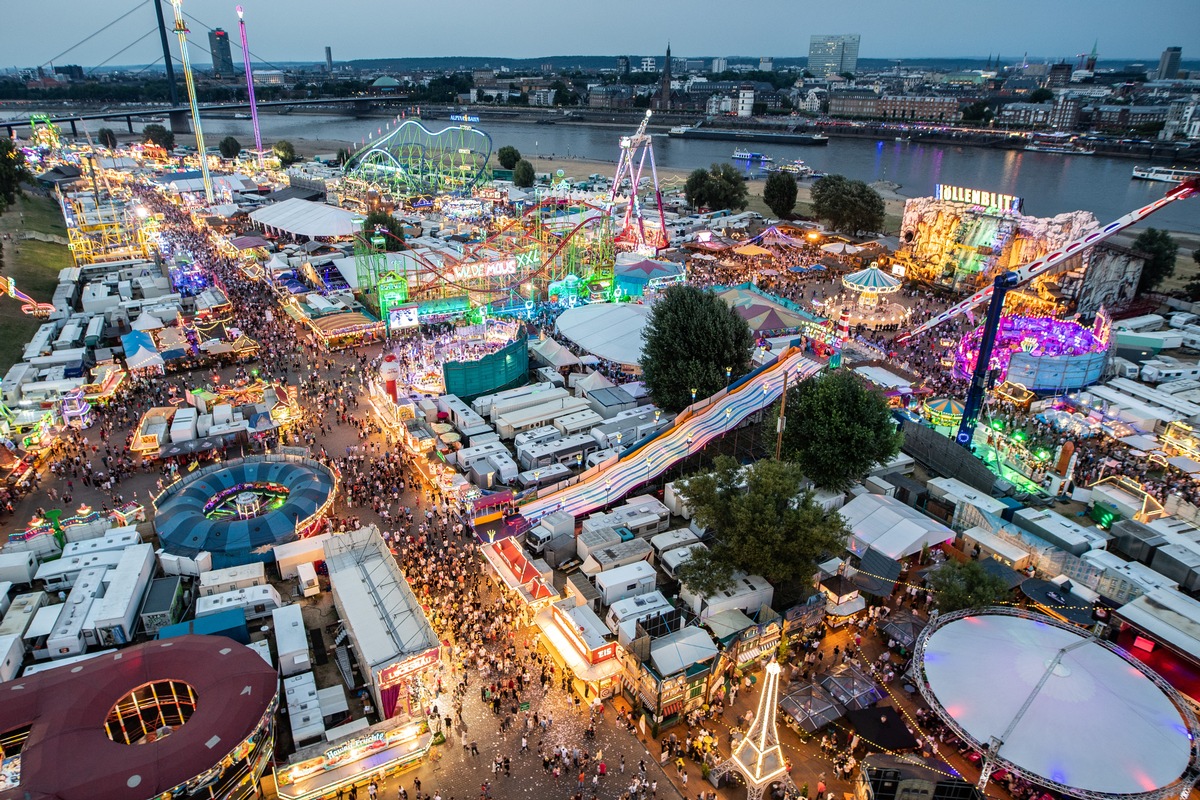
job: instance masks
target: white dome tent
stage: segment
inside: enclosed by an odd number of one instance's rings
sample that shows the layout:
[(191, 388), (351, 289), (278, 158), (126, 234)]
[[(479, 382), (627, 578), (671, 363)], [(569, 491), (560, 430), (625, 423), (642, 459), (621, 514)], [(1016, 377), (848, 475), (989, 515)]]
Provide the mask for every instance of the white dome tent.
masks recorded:
[(922, 695), (939, 717), (961, 738), (984, 755), (984, 776), (999, 768), (1015, 771), (1040, 785), (1071, 797), (1158, 800), (1177, 795), (1197, 778), (1196, 718), (1187, 704), (1159, 675), (1113, 646), (1090, 635), (1088, 631), (1039, 614), (1012, 608), (990, 608), (944, 614), (929, 624), (917, 639), (912, 666)]

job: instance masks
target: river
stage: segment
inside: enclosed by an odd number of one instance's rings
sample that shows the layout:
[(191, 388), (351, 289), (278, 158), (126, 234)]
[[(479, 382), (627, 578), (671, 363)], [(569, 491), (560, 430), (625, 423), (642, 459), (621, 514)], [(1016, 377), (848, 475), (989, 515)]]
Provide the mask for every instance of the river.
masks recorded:
[[(910, 197), (931, 196), (936, 184), (943, 183), (998, 192), (1023, 197), (1025, 214), (1042, 217), (1083, 209), (1093, 212), (1103, 225), (1164, 195), (1170, 184), (1131, 179), (1131, 172), (1137, 161), (1123, 159), (860, 139), (832, 138), (827, 147), (751, 144), (781, 162), (802, 158), (818, 172), (841, 174), (868, 182), (884, 180), (900, 184), (899, 194)], [(510, 143), (527, 156), (541, 154), (616, 162), (619, 128), (560, 124), (551, 126), (509, 122), (485, 122), (476, 126), (490, 134), (494, 149)], [(339, 141), (349, 145), (380, 129), (383, 120), (354, 120), (336, 116), (263, 114), (260, 121), (265, 140), (282, 138)], [(653, 138), (657, 165), (682, 170), (728, 160), (736, 144), (732, 142), (672, 139), (663, 134)], [(1200, 199), (1176, 203), (1152, 216), (1150, 225), (1200, 236)], [(245, 148), (254, 140), (249, 120), (206, 120), (206, 139), (213, 144), (226, 135), (235, 135)], [(445, 120), (430, 120), (426, 126), (435, 131), (452, 124)]]

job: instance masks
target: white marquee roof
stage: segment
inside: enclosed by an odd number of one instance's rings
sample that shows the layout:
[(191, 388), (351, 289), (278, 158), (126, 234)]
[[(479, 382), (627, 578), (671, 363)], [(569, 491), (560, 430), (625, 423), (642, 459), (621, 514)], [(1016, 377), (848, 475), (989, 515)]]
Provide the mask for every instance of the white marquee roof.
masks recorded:
[[(1003, 736), (998, 756), (1021, 770), (1080, 791), (1137, 795), (1172, 785), (1188, 768), (1192, 744), (1184, 718), (1165, 693), (1128, 662), (1081, 632), (1027, 617), (985, 613), (949, 621), (932, 632), (926, 640), (923, 665), (929, 688), (946, 712), (979, 743)], [(1053, 674), (1039, 687), (1051, 663), (1062, 654)]]
[(926, 545), (933, 546), (955, 536), (951, 529), (894, 498), (885, 495), (863, 494), (838, 510), (851, 532), (850, 549), (861, 558), (868, 546), (896, 561), (919, 552)]
[(556, 326), (564, 336), (598, 357), (616, 363), (634, 365), (639, 363), (642, 351), (642, 331), (648, 319), (650, 308), (642, 304), (625, 303), (621, 304), (591, 304), (568, 309), (557, 318)]
[(299, 236), (318, 237), (339, 237), (350, 236), (355, 232), (352, 222), (358, 215), (346, 210), (329, 205), (296, 198), (292, 198), (251, 212), (249, 217), (256, 223)]

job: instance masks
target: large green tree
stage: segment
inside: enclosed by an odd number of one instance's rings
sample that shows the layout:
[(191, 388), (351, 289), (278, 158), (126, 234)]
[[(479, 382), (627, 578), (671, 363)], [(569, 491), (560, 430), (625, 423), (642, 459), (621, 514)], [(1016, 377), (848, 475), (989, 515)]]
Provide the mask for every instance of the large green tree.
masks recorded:
[(111, 128), (103, 127), (97, 131), (97, 140), (101, 146), (105, 147), (111, 150), (117, 148), (118, 140), (116, 134)]
[(929, 574), (928, 581), (934, 591), (937, 608), (943, 613), (994, 605), (1007, 599), (1010, 592), (1008, 585), (1003, 579), (989, 572), (977, 561), (960, 562), (948, 561)]
[(785, 172), (774, 172), (768, 176), (764, 186), (763, 195), (764, 202), (776, 217), (785, 218), (791, 214), (795, 206), (797, 194), (797, 185), (793, 176)]
[(516, 163), (513, 169), (513, 185), (519, 188), (529, 188), (533, 186), (535, 181), (536, 175), (533, 165), (528, 161), (524, 159), (520, 159)]
[(773, 583), (808, 585), (821, 560), (841, 552), (849, 532), (838, 513), (825, 514), (805, 488), (804, 475), (796, 464), (765, 459), (743, 469), (729, 456), (717, 456), (714, 471), (682, 480), (681, 491), (693, 512), (694, 519), (714, 533), (708, 551), (700, 550), (679, 569), (679, 579), (694, 591), (705, 596), (730, 586), (735, 571), (761, 575)]
[(498, 162), (503, 169), (512, 170), (521, 159), (521, 154), (514, 146), (506, 145), (499, 148), (496, 153)]
[(219, 142), (218, 146), (221, 156), (226, 159), (232, 159), (236, 157), (241, 150), (241, 145), (239, 141), (232, 136), (226, 136)]
[(692, 285), (678, 285), (668, 288), (653, 306), (643, 332), (644, 342), (641, 361), (644, 381), (656, 406), (677, 413), (692, 402), (693, 390), (696, 398), (707, 397), (725, 386), (730, 379), (739, 377), (749, 370), (753, 336), (747, 323), (738, 313), (714, 293)]
[(878, 231), (883, 227), (885, 207), (882, 197), (873, 189), (862, 181), (848, 179), (840, 175), (829, 175), (820, 179), (813, 185), (811, 196), (813, 212), (817, 217), (826, 221), (832, 229), (856, 235), (865, 231)]
[(16, 146), (12, 140), (7, 138), (0, 138), (0, 213), (4, 212), (8, 206), (14, 203), (21, 190), (21, 184), (30, 178), (30, 174), (26, 164), (24, 152)]
[[(1184, 290), (1190, 300), (1195, 301), (1200, 300), (1200, 272), (1193, 273), (1193, 277), (1185, 285)], [(1198, 268), (1200, 268), (1200, 249), (1192, 251), (1192, 259)]]
[(714, 210), (726, 209), (741, 210), (746, 209), (749, 194), (744, 177), (731, 165), (714, 163), (706, 173), (702, 168), (691, 172), (685, 184), (685, 191), (689, 204), (696, 208), (705, 207)]
[[(851, 371), (843, 369), (801, 382), (789, 390), (786, 408), (786, 423), (782, 437), (782, 458), (796, 462), (807, 477), (819, 487), (843, 491), (878, 464), (886, 463), (898, 453), (903, 438), (891, 416), (886, 400), (880, 392), (869, 387)], [(774, 447), (776, 426), (769, 425), (770, 446)]]
[(143, 141), (157, 145), (169, 151), (175, 148), (176, 143), (174, 133), (162, 125), (155, 123), (147, 125), (143, 128)]
[(1154, 290), (1161, 282), (1174, 274), (1176, 260), (1178, 253), (1178, 244), (1167, 231), (1154, 228), (1148, 228), (1139, 234), (1132, 243), (1132, 248), (1147, 255), (1138, 288), (1139, 293)]
[(377, 210), (368, 214), (364, 219), (363, 230), (369, 239), (377, 229), (383, 228), (384, 247), (385, 251), (400, 251), (405, 249), (404, 234), (400, 222), (387, 211)]
[(289, 140), (280, 140), (275, 142), (272, 148), (274, 154), (279, 160), (282, 165), (286, 167), (298, 160), (294, 146)]

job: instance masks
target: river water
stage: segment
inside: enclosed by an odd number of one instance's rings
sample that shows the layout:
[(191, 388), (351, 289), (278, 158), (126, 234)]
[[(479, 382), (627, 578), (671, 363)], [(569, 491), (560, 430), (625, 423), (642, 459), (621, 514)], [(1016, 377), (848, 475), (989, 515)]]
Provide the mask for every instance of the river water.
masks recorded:
[[(935, 184), (944, 183), (1024, 197), (1024, 213), (1041, 217), (1083, 209), (1092, 211), (1103, 225), (1164, 195), (1170, 184), (1131, 179), (1135, 160), (902, 142), (833, 138), (824, 148), (756, 143), (747, 146), (772, 156), (777, 163), (799, 158), (820, 172), (841, 174), (868, 182), (884, 180), (900, 184), (899, 193), (909, 197), (932, 196)], [(540, 154), (616, 162), (620, 128), (558, 124), (553, 126), (508, 122), (487, 122), (477, 125), (491, 136), (494, 149), (509, 143), (527, 157)], [(336, 116), (264, 114), (259, 120), (265, 140), (281, 138), (337, 141), (350, 145), (381, 129), (383, 120), (354, 120)], [(730, 159), (735, 142), (671, 139), (664, 135), (653, 138), (657, 165), (684, 170)], [(1148, 225), (1200, 235), (1200, 198), (1176, 203), (1151, 217)], [(254, 141), (249, 120), (212, 119), (205, 122), (206, 139), (213, 143), (231, 133), (247, 147)], [(443, 120), (432, 120), (425, 124), (434, 132), (452, 124)]]

